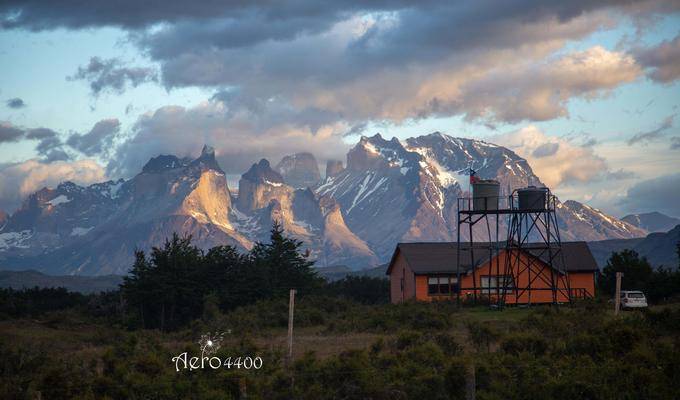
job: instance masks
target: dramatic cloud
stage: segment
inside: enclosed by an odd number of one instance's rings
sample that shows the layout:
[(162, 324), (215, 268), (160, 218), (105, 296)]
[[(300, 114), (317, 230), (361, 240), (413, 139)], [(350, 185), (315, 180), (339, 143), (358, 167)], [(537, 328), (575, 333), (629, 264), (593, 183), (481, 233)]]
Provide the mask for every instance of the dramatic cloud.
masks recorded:
[(7, 122), (0, 122), (0, 143), (7, 142), (15, 142), (21, 139), (24, 135), (24, 130), (20, 128), (16, 127), (11, 124)]
[(680, 34), (671, 41), (664, 41), (655, 47), (637, 49), (632, 52), (640, 64), (649, 69), (648, 76), (655, 81), (667, 83), (680, 78)]
[[(412, 1), (402, 0), (369, 2), (353, 0), (326, 2), (302, 1), (258, 2), (213, 1), (206, 3), (171, 1), (161, 2), (106, 1), (45, 3), (38, 1), (4, 2), (0, 9), (3, 27), (42, 30), (62, 27), (76, 29), (113, 25), (128, 30), (130, 40), (162, 68), (162, 84), (169, 88), (187, 86), (238, 88), (242, 96), (254, 103), (276, 98), (300, 112), (310, 108), (340, 115), (352, 127), (370, 120), (402, 121), (409, 118), (460, 115), (489, 124), (529, 120), (540, 121), (567, 115), (567, 103), (574, 98), (594, 98), (638, 77), (642, 71), (631, 55), (597, 47), (569, 54), (558, 53), (568, 41), (584, 38), (596, 31), (612, 28), (628, 17), (638, 21), (679, 9), (675, 2), (643, 1), (590, 1), (548, 2), (535, 0), (507, 3), (480, 1), (453, 2), (442, 0)], [(157, 78), (149, 68), (126, 68), (117, 59), (105, 60), (94, 57), (72, 77), (89, 81), (94, 95), (104, 90), (120, 91)]]
[(348, 148), (342, 141), (342, 135), (348, 130), (348, 126), (338, 122), (338, 117), (311, 109), (296, 111), (274, 100), (261, 103), (243, 103), (238, 96), (228, 99), (223, 95), (224, 100), (214, 100), (192, 108), (173, 106), (164, 107), (140, 117), (133, 130), (135, 135), (119, 147), (108, 167), (111, 176), (129, 176), (139, 171), (149, 158), (161, 154), (175, 154), (179, 156), (197, 156), (204, 144), (214, 145), (221, 166), (229, 174), (242, 174), (254, 162), (265, 156), (274, 164), (284, 155), (302, 151), (310, 151), (322, 162), (327, 159), (343, 158)]
[[(562, 138), (550, 137), (536, 127), (528, 126), (517, 131), (496, 136), (491, 141), (509, 148), (527, 160), (536, 174), (548, 187), (555, 188), (565, 183), (576, 182), (585, 182), (603, 178), (609, 171), (605, 160), (594, 153), (593, 149), (574, 145)], [(545, 156), (541, 154), (538, 158), (535, 154), (537, 150), (542, 148), (558, 148), (558, 152)], [(612, 174), (622, 174), (618, 171)]]
[(81, 160), (73, 162), (58, 161), (50, 163), (46, 163), (33, 159), (24, 162), (0, 165), (0, 209), (11, 211), (16, 208), (24, 197), (43, 187), (53, 187), (62, 182), (68, 180), (81, 184), (89, 184), (106, 180), (105, 170), (98, 164), (91, 160)]
[(620, 201), (621, 206), (628, 212), (633, 213), (637, 213), (657, 211), (673, 216), (680, 216), (680, 204), (677, 200), (680, 196), (680, 172), (674, 174), (666, 175), (653, 179), (643, 181), (636, 184), (629, 189), (626, 196)]
[(6, 105), (7, 103), (7, 107), (14, 109), (18, 109), (22, 108), (26, 106), (25, 102), (20, 98), (13, 98), (8, 100), (7, 99)]
[(89, 132), (81, 135), (75, 134), (69, 137), (66, 143), (74, 149), (79, 151), (87, 156), (106, 155), (112, 150), (113, 141), (120, 130), (120, 123), (118, 119), (105, 119), (96, 123)]
[(91, 90), (94, 95), (98, 95), (103, 91), (110, 91), (118, 93), (123, 92), (128, 85), (135, 87), (147, 82), (153, 82), (157, 81), (157, 75), (155, 70), (151, 68), (133, 67), (125, 67), (119, 59), (102, 59), (98, 57), (92, 57), (87, 65), (79, 67), (77, 72), (72, 76), (67, 78), (70, 80), (84, 80), (89, 82)]
[(662, 137), (667, 131), (673, 127), (673, 124), (675, 115), (670, 115), (663, 120), (657, 128), (650, 131), (640, 132), (636, 134), (627, 141), (628, 145), (633, 145), (637, 143), (645, 144), (651, 141), (656, 140)]

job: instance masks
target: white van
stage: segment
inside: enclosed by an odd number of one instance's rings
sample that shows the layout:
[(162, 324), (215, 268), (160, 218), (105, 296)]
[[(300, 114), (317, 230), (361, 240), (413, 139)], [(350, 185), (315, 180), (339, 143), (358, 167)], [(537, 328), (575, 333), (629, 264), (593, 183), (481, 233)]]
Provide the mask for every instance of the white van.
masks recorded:
[(639, 291), (620, 291), (621, 301), (621, 305), (622, 309), (640, 308), (644, 308), (648, 306), (646, 298), (643, 292)]

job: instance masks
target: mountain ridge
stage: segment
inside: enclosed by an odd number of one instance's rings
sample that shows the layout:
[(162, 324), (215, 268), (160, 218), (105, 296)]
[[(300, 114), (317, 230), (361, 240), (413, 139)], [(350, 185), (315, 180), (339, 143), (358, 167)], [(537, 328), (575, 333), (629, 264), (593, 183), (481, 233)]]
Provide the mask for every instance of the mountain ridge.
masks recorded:
[[(503, 187), (511, 189), (541, 182), (526, 160), (506, 148), (474, 139), (456, 138), (437, 132), (401, 141), (396, 138), (388, 140), (378, 134), (371, 137), (362, 136), (348, 152), (345, 166), (336, 161), (328, 164), (331, 173), (312, 187), (296, 188), (264, 158), (240, 176), (237, 196), (230, 190), (224, 172), (217, 162), (213, 148), (206, 146), (195, 160), (162, 154), (151, 158), (138, 175), (126, 180), (110, 181), (83, 187), (65, 181), (54, 189), (44, 188), (29, 196), (20, 209), (10, 216), (0, 232), (0, 266), (15, 268), (39, 267), (42, 271), (57, 274), (90, 274), (125, 273), (131, 264), (134, 248), (146, 250), (161, 243), (174, 232), (190, 236), (203, 249), (227, 243), (245, 251), (258, 241), (266, 241), (273, 221), (281, 223), (288, 234), (301, 241), (319, 266), (347, 265), (358, 269), (386, 262), (398, 241), (450, 241), (456, 238), (456, 202), (466, 192), (469, 179), (468, 166), (473, 165), (482, 179), (498, 179)], [(569, 200), (558, 204), (558, 216), (564, 240), (596, 240), (642, 236), (647, 232), (578, 202)], [(286, 174), (298, 167), (297, 160), (302, 159), (302, 172), (309, 172), (314, 157), (298, 153), (287, 158), (280, 170)], [(47, 264), (46, 259), (59, 261)]]

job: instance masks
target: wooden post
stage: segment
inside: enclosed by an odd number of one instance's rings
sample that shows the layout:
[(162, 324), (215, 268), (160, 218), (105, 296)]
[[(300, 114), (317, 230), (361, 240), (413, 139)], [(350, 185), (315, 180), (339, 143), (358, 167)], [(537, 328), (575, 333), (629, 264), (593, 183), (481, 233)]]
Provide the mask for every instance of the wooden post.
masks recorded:
[(239, 400), (247, 400), (247, 391), (246, 378), (244, 377), (240, 377), (239, 380)]
[(621, 281), (623, 274), (622, 272), (616, 272), (616, 279), (615, 300), (615, 315), (618, 315), (620, 310), (620, 305), (621, 297), (620, 299), (621, 287)]
[(476, 396), (476, 384), (475, 365), (472, 363), (468, 365), (465, 382), (465, 400), (475, 400)]
[(291, 288), (289, 296), (289, 308), (288, 331), (288, 360), (289, 366), (292, 362), (293, 350), (293, 333), (294, 311), (294, 305), (296, 290)]

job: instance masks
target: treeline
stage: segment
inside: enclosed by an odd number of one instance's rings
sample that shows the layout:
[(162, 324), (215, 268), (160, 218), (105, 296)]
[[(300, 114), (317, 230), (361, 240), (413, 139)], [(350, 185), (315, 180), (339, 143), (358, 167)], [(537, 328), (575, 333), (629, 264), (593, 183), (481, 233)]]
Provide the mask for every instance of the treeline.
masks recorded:
[[(620, 252), (613, 253), (598, 276), (598, 286), (602, 293), (611, 296), (615, 293), (616, 272), (622, 272), (622, 290), (640, 290), (644, 292), (648, 300), (654, 303), (668, 301), (680, 295), (680, 264), (674, 269), (663, 267), (654, 269), (645, 257), (640, 257), (635, 251), (626, 249)], [(680, 243), (678, 243), (676, 252), (680, 261)]]
[(70, 309), (81, 311), (88, 316), (108, 318), (109, 322), (117, 322), (131, 329), (143, 328), (148, 329), (174, 330), (186, 326), (193, 320), (204, 318), (211, 313), (226, 313), (239, 307), (265, 300), (287, 299), (290, 289), (296, 289), (301, 296), (345, 298), (363, 304), (380, 304), (389, 302), (389, 283), (387, 279), (361, 276), (348, 276), (340, 280), (329, 282), (319, 276), (306, 253), (301, 250), (302, 242), (286, 237), (280, 225), (273, 225), (269, 243), (258, 243), (246, 254), (241, 253), (231, 246), (217, 246), (205, 252), (191, 243), (191, 237), (180, 237), (175, 234), (160, 247), (152, 249), (148, 255), (138, 250), (132, 268), (117, 291), (86, 295), (61, 288), (0, 289), (0, 317), (16, 318), (37, 316), (49, 312)]
[(142, 251), (136, 252), (136, 260), (129, 274), (121, 286), (125, 307), (135, 326), (165, 330), (176, 329), (214, 309), (224, 312), (265, 299), (287, 297), (291, 288), (305, 295), (330, 293), (347, 296), (360, 301), (375, 303), (387, 300), (387, 284), (385, 280), (366, 278), (352, 278), (329, 284), (322, 278), (318, 276), (313, 264), (301, 250), (302, 242), (285, 236), (280, 225), (274, 224), (268, 243), (258, 243), (246, 254), (241, 253), (231, 246), (217, 246), (205, 252), (191, 244), (191, 238), (181, 238), (175, 235), (160, 248), (154, 248), (148, 256)]

